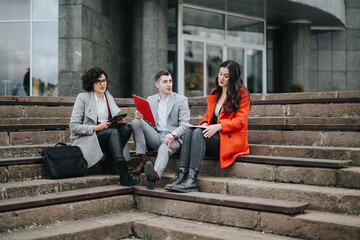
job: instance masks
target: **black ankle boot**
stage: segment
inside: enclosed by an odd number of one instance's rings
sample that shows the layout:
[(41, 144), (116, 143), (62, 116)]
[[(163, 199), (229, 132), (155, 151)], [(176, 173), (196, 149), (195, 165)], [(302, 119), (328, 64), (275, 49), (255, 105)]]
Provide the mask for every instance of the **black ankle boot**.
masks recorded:
[(158, 180), (157, 178), (157, 174), (155, 170), (152, 162), (151, 161), (147, 161), (144, 167), (144, 171), (147, 178), (147, 180), (146, 185), (147, 189), (152, 190), (155, 188), (156, 182)]
[(175, 180), (168, 184), (166, 184), (165, 189), (168, 190), (172, 190), (175, 185), (179, 185), (180, 184), (185, 180), (186, 180), (188, 173), (189, 170), (184, 168), (180, 167), (177, 173), (176, 172), (176, 176), (177, 178)]
[(119, 178), (120, 185), (125, 186), (133, 186), (138, 184), (138, 182), (137, 181), (133, 179), (128, 170), (128, 167), (126, 161), (120, 161), (116, 163), (116, 167), (117, 167), (120, 174), (120, 180)]
[(172, 189), (172, 191), (181, 192), (197, 192), (199, 191), (198, 187), (197, 178), (199, 170), (197, 170), (189, 169), (189, 172), (187, 177), (185, 181), (178, 185), (174, 185)]

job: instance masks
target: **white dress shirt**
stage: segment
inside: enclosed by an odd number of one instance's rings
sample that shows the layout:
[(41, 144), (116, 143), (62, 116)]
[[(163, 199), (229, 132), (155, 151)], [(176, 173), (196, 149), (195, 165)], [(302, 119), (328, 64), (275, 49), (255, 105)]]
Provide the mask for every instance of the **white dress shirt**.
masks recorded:
[(102, 95), (103, 100), (101, 100), (97, 97), (95, 93), (94, 94), (95, 97), (97, 110), (98, 122), (100, 122), (100, 123), (108, 120), (109, 117), (109, 113), (106, 98), (104, 94), (103, 93), (103, 97)]
[(164, 101), (161, 100), (159, 95), (158, 101), (157, 120), (157, 130), (160, 131), (168, 131), (166, 127), (167, 123), (167, 118), (166, 113), (168, 101), (169, 97)]

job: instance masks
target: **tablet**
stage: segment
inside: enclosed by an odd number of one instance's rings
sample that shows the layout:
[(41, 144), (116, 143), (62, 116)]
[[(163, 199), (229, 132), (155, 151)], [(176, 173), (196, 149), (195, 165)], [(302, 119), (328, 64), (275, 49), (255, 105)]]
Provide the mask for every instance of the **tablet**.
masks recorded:
[(120, 120), (126, 117), (128, 115), (126, 114), (120, 114), (116, 115), (110, 119), (108, 121), (112, 123), (115, 123)]

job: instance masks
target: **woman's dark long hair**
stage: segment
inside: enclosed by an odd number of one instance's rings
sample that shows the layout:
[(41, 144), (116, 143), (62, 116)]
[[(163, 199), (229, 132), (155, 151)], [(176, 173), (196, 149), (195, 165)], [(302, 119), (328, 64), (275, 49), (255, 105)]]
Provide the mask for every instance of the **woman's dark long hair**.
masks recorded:
[[(219, 68), (227, 68), (229, 71), (229, 80), (227, 88), (226, 97), (226, 99), (223, 105), (224, 106), (224, 110), (229, 114), (236, 111), (236, 110), (240, 108), (240, 103), (241, 95), (240, 88), (243, 87), (246, 89), (243, 83), (243, 81), (241, 77), (241, 68), (239, 64), (235, 61), (231, 60), (227, 60), (221, 64)], [(211, 95), (218, 93), (217, 100), (221, 97), (223, 89), (219, 84), (218, 75), (217, 75), (215, 79), (215, 83), (216, 85), (215, 89), (211, 92)]]

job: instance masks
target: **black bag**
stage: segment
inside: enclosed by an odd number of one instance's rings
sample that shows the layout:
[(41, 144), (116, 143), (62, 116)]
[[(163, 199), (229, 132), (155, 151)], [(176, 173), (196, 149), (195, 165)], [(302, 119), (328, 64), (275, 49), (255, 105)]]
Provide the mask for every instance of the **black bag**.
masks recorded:
[[(68, 146), (64, 143), (59, 142), (53, 147), (49, 147), (45, 148), (42, 152), (42, 158), (44, 163), (47, 176), (51, 179), (74, 177), (84, 176), (87, 172), (87, 163), (83, 156), (81, 151), (79, 147), (75, 146)], [(63, 145), (59, 148), (58, 145)]]

